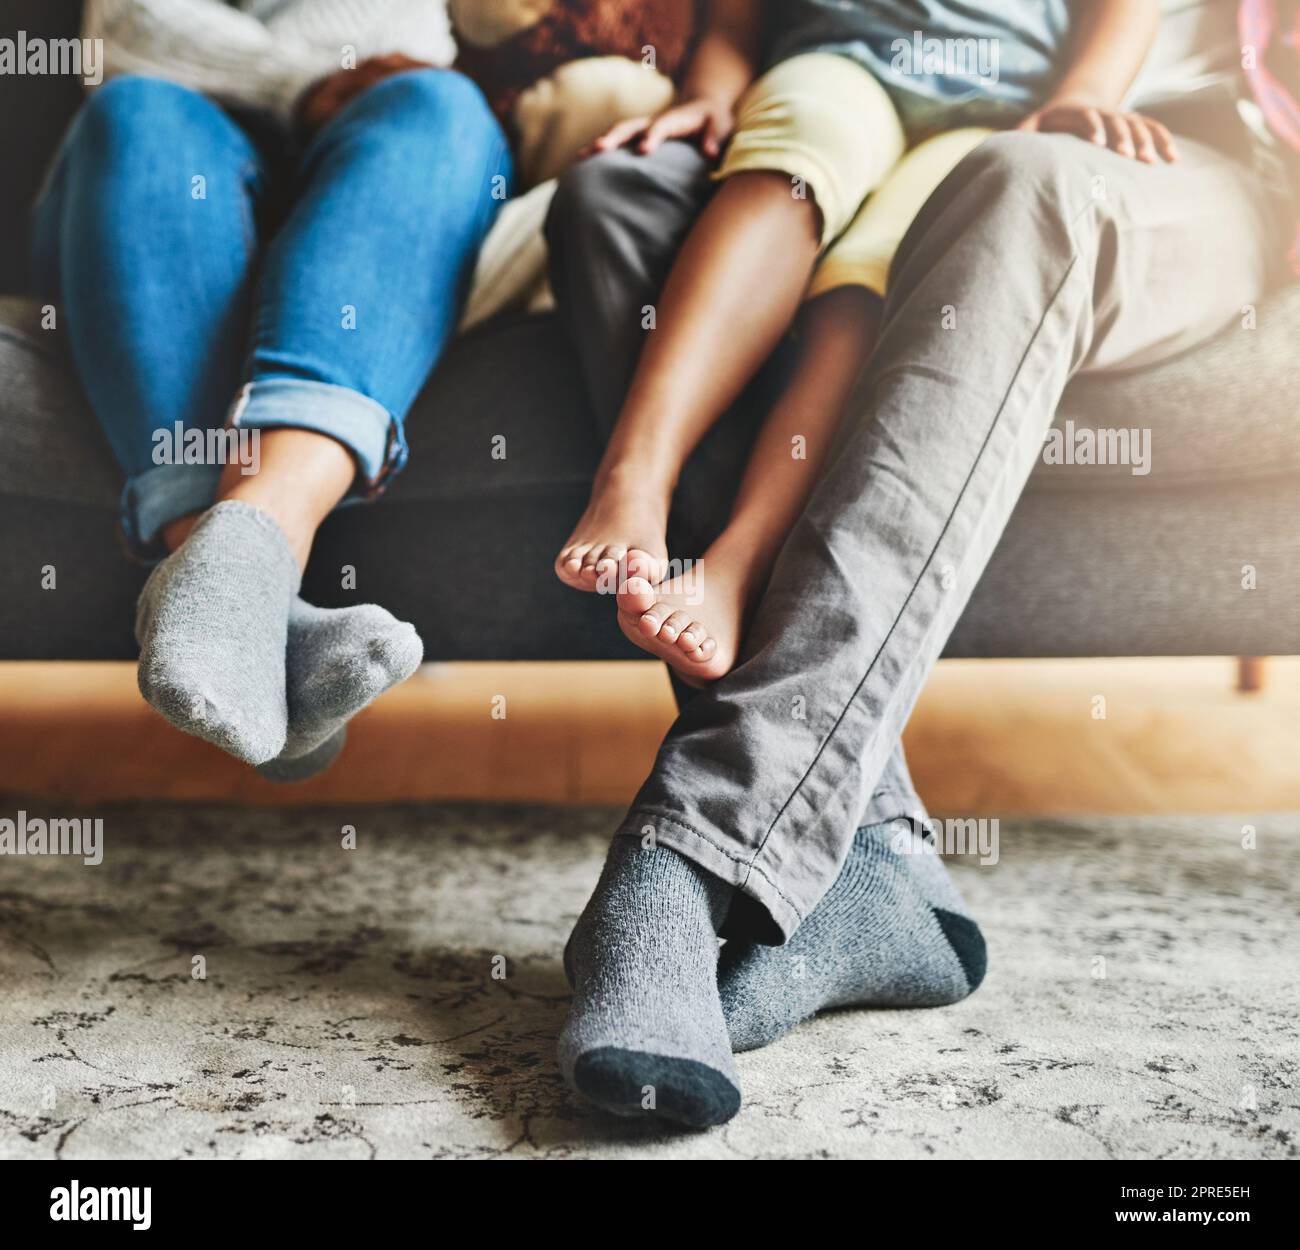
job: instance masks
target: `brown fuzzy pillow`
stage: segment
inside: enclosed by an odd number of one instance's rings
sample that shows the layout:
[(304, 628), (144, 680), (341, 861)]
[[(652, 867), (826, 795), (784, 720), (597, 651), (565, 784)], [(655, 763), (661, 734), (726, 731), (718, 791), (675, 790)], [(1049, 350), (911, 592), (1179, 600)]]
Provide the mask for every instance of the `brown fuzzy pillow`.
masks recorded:
[[(452, 0), (450, 7), (459, 50), (456, 66), (482, 88), (497, 116), (506, 124), (519, 94), (569, 61), (586, 57), (623, 56), (639, 62), (653, 56), (653, 66), (672, 79), (683, 69), (696, 29), (696, 0), (552, 0), (548, 8), (545, 0), (478, 0), (489, 13), (474, 14), (475, 0)], [(533, 22), (522, 29), (513, 28), (510, 17), (517, 13), (521, 22)], [(458, 21), (457, 9), (465, 11)]]

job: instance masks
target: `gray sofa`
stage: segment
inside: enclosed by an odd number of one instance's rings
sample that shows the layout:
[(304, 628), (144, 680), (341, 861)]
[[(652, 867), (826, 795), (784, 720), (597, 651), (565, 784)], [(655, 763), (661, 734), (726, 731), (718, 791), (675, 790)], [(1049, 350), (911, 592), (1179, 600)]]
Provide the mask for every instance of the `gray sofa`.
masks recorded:
[[(1144, 427), (1152, 432), (1152, 472), (1138, 477), (1125, 467), (1040, 465), (947, 650), (952, 657), (987, 657), (1203, 654), (1267, 655), (1300, 652), (1300, 419), (1295, 386), (1300, 323), (1300, 287), (1291, 287), (1260, 305), (1254, 330), (1235, 324), (1203, 348), (1154, 370), (1077, 381), (1058, 418), (1080, 427)], [(304, 592), (322, 605), (374, 599), (417, 625), (433, 660), (641, 657), (614, 628), (609, 604), (563, 589), (550, 574), (551, 560), (581, 508), (599, 448), (572, 357), (553, 316), (502, 318), (459, 340), (431, 380), (409, 420), (412, 463), (379, 506), (342, 510), (326, 522)], [(0, 293), (0, 367), (0, 658), (113, 659), (133, 657), (132, 606), (145, 572), (127, 561), (113, 532), (119, 476), (53, 333), (40, 330), (32, 300), (23, 297), (27, 208), (53, 146), (80, 98), (77, 86), (59, 79), (0, 77)], [(79, 5), (62, 0), (10, 0), (0, 21), (0, 35), (73, 33)], [(502, 462), (487, 454), (492, 434), (506, 434), (510, 455)], [(347, 563), (358, 569), (357, 592), (341, 591), (339, 569)], [(720, 468), (713, 495), (725, 501), (733, 474)], [(1243, 588), (1245, 565), (1255, 568), (1255, 589)]]

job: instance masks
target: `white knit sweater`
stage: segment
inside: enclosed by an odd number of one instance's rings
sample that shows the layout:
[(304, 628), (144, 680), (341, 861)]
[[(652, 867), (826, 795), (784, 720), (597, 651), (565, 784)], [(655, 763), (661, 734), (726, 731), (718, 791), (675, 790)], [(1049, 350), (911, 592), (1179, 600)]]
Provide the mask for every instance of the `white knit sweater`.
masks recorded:
[(198, 90), (225, 104), (265, 111), (285, 120), (302, 90), (320, 77), (370, 56), (399, 52), (437, 66), (450, 65), (456, 53), (443, 0), (104, 0), (87, 0), (82, 35), (103, 40), (105, 75), (137, 74), (164, 78)]

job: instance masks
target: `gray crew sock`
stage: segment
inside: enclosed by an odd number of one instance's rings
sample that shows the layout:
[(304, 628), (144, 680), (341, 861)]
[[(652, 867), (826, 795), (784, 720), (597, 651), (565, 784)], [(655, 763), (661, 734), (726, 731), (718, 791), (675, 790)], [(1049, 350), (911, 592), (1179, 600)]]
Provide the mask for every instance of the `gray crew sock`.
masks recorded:
[(576, 925), (565, 952), (565, 967), (576, 992), (558, 1044), (560, 1068), (570, 1086), (599, 1106), (618, 1115), (662, 1117), (697, 1129), (726, 1122), (739, 1110), (741, 1094), (717, 990), (718, 931), (734, 890), (665, 846), (646, 849), (634, 836), (614, 838), (598, 885)]
[(981, 983), (987, 966), (984, 940), (929, 839), (916, 835), (911, 821), (897, 821), (858, 829), (842, 874), (785, 945), (777, 947), (727, 942), (720, 961), (720, 992), (733, 1048), (738, 1052), (764, 1047), (822, 1009), (847, 1006), (924, 1007), (947, 1005), (965, 998)]
[(276, 758), (258, 769), (269, 780), (286, 783), (306, 780), (329, 767), (345, 745), (347, 721), (383, 693), (411, 676), (423, 659), (423, 647), (415, 628), (373, 603), (340, 609), (318, 608), (296, 597), (290, 609), (286, 663), (289, 724), (285, 746)]
[(290, 605), (300, 584), (300, 571), (283, 533), (271, 516), (241, 501), (229, 500), (216, 504), (198, 521), (182, 546), (154, 569), (137, 602), (135, 633), (141, 649), (138, 672), (139, 689), (147, 701), (174, 726), (217, 745), (235, 757), (255, 765), (276, 757), (285, 743), (288, 716), (285, 674), (285, 651)]

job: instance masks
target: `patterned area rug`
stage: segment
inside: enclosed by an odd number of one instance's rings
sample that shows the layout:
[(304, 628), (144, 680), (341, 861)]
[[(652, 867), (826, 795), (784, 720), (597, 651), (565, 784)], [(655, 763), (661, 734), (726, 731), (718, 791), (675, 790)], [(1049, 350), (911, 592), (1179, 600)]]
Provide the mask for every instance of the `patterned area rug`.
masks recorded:
[[(1003, 827), (997, 866), (960, 861), (953, 868), (990, 941), (990, 978), (972, 1000), (942, 1011), (849, 1011), (822, 1017), (765, 1051), (740, 1057), (746, 1105), (730, 1126), (702, 1134), (671, 1134), (607, 1119), (578, 1103), (556, 1075), (552, 1050), (568, 997), (560, 965), (562, 943), (594, 880), (615, 813), (598, 810), (426, 806), (293, 811), (152, 805), (105, 810), (102, 865), (52, 858), (0, 858), (0, 1151), (2, 1157), (884, 1157), (1296, 1157), (1300, 1152), (1300, 937), (1296, 923), (1300, 817), (1098, 820)], [(0, 799), (0, 816), (50, 816), (47, 804)], [(1243, 825), (1256, 827), (1256, 849), (1242, 849)]]

